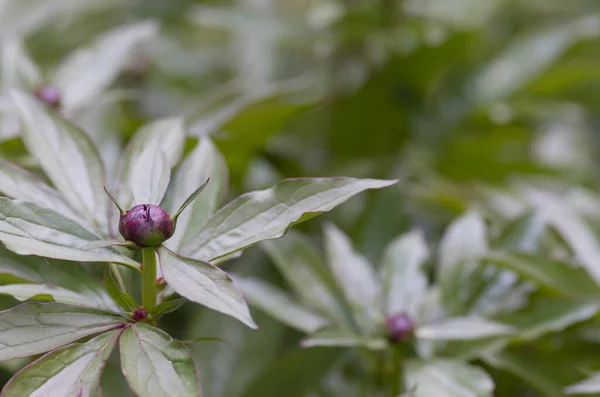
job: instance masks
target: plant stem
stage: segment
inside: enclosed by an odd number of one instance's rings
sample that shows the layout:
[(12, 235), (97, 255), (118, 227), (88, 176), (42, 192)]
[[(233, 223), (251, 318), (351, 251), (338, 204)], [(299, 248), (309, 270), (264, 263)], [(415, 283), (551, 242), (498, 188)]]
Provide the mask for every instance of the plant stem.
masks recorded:
[(110, 267), (113, 275), (117, 284), (121, 291), (127, 293), (127, 290), (121, 273), (119, 268), (117, 264), (113, 263), (110, 263)]
[(391, 376), (392, 380), (391, 391), (392, 392), (391, 396), (396, 397), (400, 395), (403, 390), (402, 358), (401, 350), (398, 346), (394, 346), (391, 353), (392, 355), (392, 372)]
[(149, 312), (156, 305), (157, 293), (157, 285), (156, 281), (157, 273), (157, 268), (156, 255), (154, 247), (146, 247), (142, 249), (143, 259), (142, 297), (143, 307)]

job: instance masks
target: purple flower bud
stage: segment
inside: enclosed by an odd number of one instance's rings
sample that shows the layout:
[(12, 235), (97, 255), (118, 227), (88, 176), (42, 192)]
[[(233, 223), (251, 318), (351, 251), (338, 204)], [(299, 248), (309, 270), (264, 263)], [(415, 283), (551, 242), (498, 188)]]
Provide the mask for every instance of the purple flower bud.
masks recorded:
[(147, 310), (142, 307), (137, 307), (133, 312), (131, 316), (133, 320), (137, 322), (145, 320), (147, 318), (148, 314)]
[(149, 204), (143, 204), (135, 206), (121, 215), (119, 225), (119, 230), (122, 236), (127, 240), (133, 241), (139, 246), (143, 247), (150, 246), (159, 246), (173, 235), (175, 227), (173, 221), (168, 213), (158, 206)]
[(58, 89), (52, 86), (43, 86), (36, 90), (34, 93), (35, 96), (47, 105), (52, 108), (58, 108), (60, 104), (61, 100), (61, 95)]
[(415, 328), (415, 324), (412, 319), (405, 314), (397, 314), (388, 316), (385, 320), (385, 324), (390, 342), (395, 343), (400, 343), (405, 340), (412, 335)]

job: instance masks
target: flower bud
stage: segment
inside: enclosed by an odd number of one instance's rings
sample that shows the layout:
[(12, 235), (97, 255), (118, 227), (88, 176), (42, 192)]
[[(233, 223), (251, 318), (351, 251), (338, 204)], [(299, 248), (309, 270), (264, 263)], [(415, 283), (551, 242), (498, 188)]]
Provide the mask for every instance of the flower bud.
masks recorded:
[(36, 97), (50, 107), (55, 109), (59, 107), (61, 100), (61, 95), (58, 89), (52, 86), (44, 86), (37, 89), (34, 93)]
[(148, 314), (147, 310), (142, 307), (137, 307), (133, 312), (131, 316), (133, 320), (137, 322), (145, 320), (148, 316)]
[(415, 328), (415, 324), (413, 320), (405, 314), (397, 314), (389, 316), (385, 319), (385, 326), (387, 330), (388, 339), (392, 343), (400, 343), (402, 342), (412, 335)]
[(127, 240), (135, 242), (138, 246), (145, 247), (152, 247), (161, 245), (166, 240), (172, 236), (175, 228), (174, 223), (168, 213), (157, 205), (145, 204), (137, 205), (121, 214), (119, 225), (119, 231), (123, 237)]

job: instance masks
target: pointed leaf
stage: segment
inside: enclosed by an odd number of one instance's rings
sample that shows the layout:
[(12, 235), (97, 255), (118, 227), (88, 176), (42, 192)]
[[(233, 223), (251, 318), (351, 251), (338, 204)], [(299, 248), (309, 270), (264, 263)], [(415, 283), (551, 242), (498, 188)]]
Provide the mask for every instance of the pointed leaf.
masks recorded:
[(571, 297), (591, 296), (595, 296), (600, 293), (600, 289), (596, 283), (591, 279), (585, 270), (568, 263), (532, 255), (522, 254), (516, 254), (496, 251), (485, 256), (486, 260), (499, 266), (507, 268), (514, 271), (522, 277), (531, 280), (541, 287), (560, 294)]
[[(85, 271), (79, 263), (67, 262), (49, 263), (47, 259), (30, 256), (23, 256), (17, 255), (2, 247), (0, 251), (0, 284), (26, 284), (30, 286), (24, 286), (25, 290), (20, 289), (15, 293), (22, 294), (26, 290), (33, 295), (50, 293), (56, 302), (70, 303), (74, 293), (78, 298), (76, 304), (114, 311), (118, 311), (119, 307), (107, 293), (100, 282)], [(37, 284), (41, 285), (42, 290), (35, 290)], [(49, 291), (53, 287), (56, 291)], [(69, 293), (62, 294), (65, 290)]]
[(36, 175), (22, 168), (0, 158), (0, 192), (9, 197), (21, 200), (31, 201), (43, 207), (49, 208), (76, 221), (79, 217), (66, 203), (60, 193), (45, 183)]
[(436, 359), (431, 361), (422, 361), (416, 360), (408, 361), (405, 368), (405, 382), (407, 390), (414, 390), (414, 397), (493, 397), (494, 384), (490, 376), (483, 370), (477, 367), (459, 361), (447, 359)]
[(421, 339), (446, 340), (469, 340), (485, 338), (493, 336), (498, 336), (514, 334), (516, 329), (508, 325), (496, 322), (479, 317), (454, 317), (437, 324), (427, 325), (420, 327), (416, 330), (416, 336)]
[(173, 175), (171, 184), (165, 199), (166, 203), (164, 207), (172, 215), (179, 207), (183, 197), (187, 197), (209, 177), (210, 181), (206, 188), (179, 217), (177, 221), (177, 230), (173, 237), (167, 242), (167, 246), (179, 251), (181, 241), (186, 237), (196, 236), (221, 203), (224, 197), (228, 184), (228, 172), (225, 160), (216, 147), (207, 137), (202, 137), (196, 147), (182, 162)]
[(358, 193), (368, 189), (382, 188), (393, 184), (398, 181), (345, 178), (309, 178), (305, 179), (291, 179), (283, 181), (271, 188), (242, 195), (213, 215), (196, 236), (187, 236), (181, 246), (181, 254), (210, 261), (248, 247), (258, 242), (283, 236), (289, 227), (332, 209)]
[(385, 339), (366, 338), (351, 331), (334, 326), (322, 329), (317, 331), (301, 342), (301, 346), (306, 347), (326, 346), (333, 347), (364, 347), (377, 350), (383, 349), (388, 345)]
[(207, 307), (232, 316), (252, 328), (257, 328), (250, 314), (249, 309), (243, 297), (227, 273), (209, 263), (180, 256), (164, 247), (159, 247), (157, 251), (164, 279), (178, 294), (194, 302), (199, 303)]
[(2, 38), (1, 49), (2, 53), (0, 58), (1, 66), (1, 72), (0, 81), (2, 85), (3, 91), (11, 87), (19, 87), (26, 90), (32, 90), (42, 84), (42, 77), (36, 65), (29, 56), (23, 44), (23, 40), (15, 36), (6, 36)]
[(120, 339), (121, 361), (123, 372), (133, 391), (138, 395), (146, 397), (198, 397), (202, 395), (195, 365), (188, 349), (180, 342), (172, 339), (168, 334), (161, 330), (142, 323), (138, 323), (127, 328), (123, 333)]
[(378, 314), (380, 303), (380, 287), (372, 265), (362, 256), (353, 249), (350, 239), (344, 233), (332, 224), (327, 224), (324, 229), (327, 260), (335, 279), (340, 286), (358, 321), (360, 326), (366, 330), (370, 329)]
[[(132, 178), (134, 165), (145, 150), (147, 146), (158, 145), (161, 149), (165, 157), (170, 168), (174, 167), (179, 161), (183, 151), (186, 133), (183, 120), (179, 118), (165, 118), (163, 119), (158, 119), (143, 126), (136, 132), (127, 145), (122, 155), (117, 174), (117, 184), (114, 188), (115, 195), (118, 202), (124, 209), (128, 209), (132, 207), (134, 203), (134, 199), (129, 182)], [(114, 210), (113, 213), (118, 219), (118, 214)], [(113, 223), (116, 229), (117, 222), (116, 219)]]
[(93, 219), (100, 227), (102, 231), (106, 227), (107, 201), (102, 189), (103, 182), (105, 176), (102, 162), (97, 149), (89, 138), (80, 129), (69, 122), (59, 117), (40, 102), (30, 96), (19, 91), (12, 90), (12, 97), (18, 109), (24, 125), (23, 135), (24, 141), (30, 153), (38, 159), (45, 173), (73, 208), (86, 219)]
[(567, 394), (595, 394), (600, 393), (600, 372), (596, 372), (586, 379), (565, 388), (564, 391)]
[(0, 313), (0, 360), (9, 360), (15, 358), (26, 357), (51, 350), (77, 340), (83, 337), (120, 327), (125, 322), (123, 318), (112, 313), (96, 309), (79, 307), (57, 303), (46, 303), (28, 302)]
[(180, 308), (187, 300), (182, 298), (173, 300), (165, 301), (152, 308), (149, 314), (154, 317), (172, 312)]
[(561, 203), (552, 203), (545, 209), (545, 213), (548, 217), (548, 222), (553, 226), (572, 249), (577, 259), (584, 267), (596, 283), (600, 285), (600, 262), (597, 261), (600, 256), (600, 244), (590, 226), (582, 219), (580, 215), (571, 210), (567, 205), (561, 205)]
[(119, 289), (112, 273), (109, 265), (105, 269), (104, 277), (107, 291), (111, 296), (120, 306), (128, 311), (132, 311), (138, 306), (134, 298)]
[(162, 150), (156, 142), (150, 141), (144, 148), (138, 158), (134, 160), (130, 176), (129, 185), (133, 195), (136, 204), (150, 204), (159, 205), (165, 193), (169, 183), (170, 175), (170, 171), (166, 157)]
[[(12, 284), (0, 286), (0, 294), (10, 295), (20, 301), (31, 300), (51, 300), (62, 303), (90, 307), (98, 307), (97, 303), (93, 301), (89, 301), (87, 297), (65, 288), (53, 285), (43, 284)], [(40, 297), (47, 297), (52, 299), (40, 299)]]
[(115, 330), (96, 337), (85, 343), (75, 343), (49, 353), (19, 371), (7, 384), (0, 395), (2, 397), (9, 397), (32, 396), (37, 395), (51, 397), (94, 397), (99, 395), (98, 391), (100, 376), (121, 332), (120, 330)]
[(151, 21), (147, 21), (119, 27), (100, 36), (91, 47), (78, 50), (65, 60), (56, 73), (54, 83), (62, 93), (62, 102), (64, 107), (69, 110), (82, 107), (89, 104), (115, 80), (128, 61), (134, 46), (155, 36), (158, 31), (158, 25)]
[(276, 319), (289, 326), (305, 333), (312, 333), (328, 323), (327, 319), (296, 302), (282, 290), (266, 282), (259, 279), (248, 277), (242, 278), (236, 276), (235, 281), (245, 297), (250, 303)]
[(137, 262), (108, 248), (86, 249), (82, 248), (94, 241), (101, 240), (99, 236), (85, 229), (78, 224), (51, 210), (39, 207), (33, 203), (18, 201), (0, 197), (0, 240), (5, 247), (19, 255), (32, 255), (73, 261), (92, 262), (112, 262), (122, 264), (137, 269), (141, 268)]
[(482, 265), (476, 260), (488, 251), (488, 246), (486, 236), (486, 228), (483, 220), (480, 215), (474, 212), (469, 212), (454, 221), (447, 229), (441, 241), (438, 254), (439, 268), (439, 274), (438, 278), (441, 289), (443, 301), (451, 314), (457, 314), (463, 312), (473, 297), (475, 286), (468, 286), (464, 283), (477, 272), (482, 270)]
[(418, 315), (419, 306), (428, 286), (428, 280), (421, 267), (429, 255), (428, 248), (422, 233), (415, 231), (402, 235), (390, 243), (386, 249), (381, 270), (381, 279), (383, 283), (386, 312), (389, 315), (405, 313), (414, 318)]
[(342, 305), (338, 289), (320, 254), (307, 237), (294, 230), (290, 230), (283, 239), (264, 241), (262, 245), (279, 271), (298, 296), (309, 305), (318, 309), (330, 317), (344, 319), (344, 313), (345, 309)]

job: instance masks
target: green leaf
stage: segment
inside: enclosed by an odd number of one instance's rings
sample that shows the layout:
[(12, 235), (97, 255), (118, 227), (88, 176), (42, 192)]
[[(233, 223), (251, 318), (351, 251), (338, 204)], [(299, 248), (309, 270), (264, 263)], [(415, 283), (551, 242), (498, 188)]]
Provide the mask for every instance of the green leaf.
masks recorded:
[(142, 323), (138, 323), (128, 327), (123, 333), (120, 339), (121, 361), (123, 372), (133, 391), (138, 395), (146, 397), (196, 397), (201, 396), (200, 384), (194, 362), (188, 349), (180, 342), (172, 339), (168, 334), (161, 330)]
[(65, 108), (70, 111), (90, 104), (97, 98), (99, 94), (112, 84), (128, 61), (132, 50), (136, 45), (153, 37), (158, 33), (158, 25), (152, 20), (129, 25), (121, 26), (98, 37), (93, 45), (88, 48), (79, 49), (71, 55), (59, 66), (54, 79), (54, 84), (62, 94), (62, 103)]
[(294, 291), (304, 302), (329, 316), (343, 320), (345, 315), (341, 297), (334, 280), (323, 261), (322, 256), (307, 237), (294, 230), (290, 230), (285, 237), (277, 240), (266, 241), (261, 244), (270, 257), (276, 267)]
[(3, 361), (43, 353), (79, 339), (83, 337), (120, 327), (125, 323), (125, 319), (109, 312), (90, 308), (79, 307), (58, 303), (46, 303), (28, 302), (0, 313), (0, 356)]
[(45, 183), (36, 175), (22, 168), (0, 158), (0, 192), (9, 197), (21, 200), (31, 201), (43, 207), (51, 209), (64, 215), (69, 218), (77, 220), (79, 217), (65, 202), (60, 193)]
[(353, 332), (350, 330), (334, 326), (321, 329), (301, 341), (301, 346), (306, 347), (326, 346), (331, 347), (364, 347), (378, 350), (383, 349), (388, 345), (385, 339), (366, 338)]
[(544, 299), (537, 301), (531, 306), (514, 313), (507, 314), (499, 317), (500, 321), (506, 324), (513, 326), (519, 330), (512, 338), (522, 341), (536, 340), (547, 334), (551, 333), (560, 332), (571, 326), (593, 318), (600, 311), (600, 303), (581, 301), (573, 301), (553, 298), (555, 299)]
[(164, 247), (159, 247), (157, 251), (164, 279), (170, 287), (183, 297), (212, 309), (232, 316), (252, 328), (258, 328), (252, 319), (247, 305), (243, 297), (227, 273), (209, 263), (180, 256)]
[(252, 305), (257, 307), (276, 319), (293, 328), (305, 333), (311, 333), (327, 324), (328, 320), (311, 310), (298, 303), (291, 297), (283, 291), (276, 287), (266, 282), (256, 278), (248, 277), (235, 277), (235, 281), (245, 297)]
[(139, 270), (140, 266), (137, 262), (108, 248), (84, 249), (87, 245), (102, 238), (85, 229), (78, 224), (51, 210), (40, 207), (32, 203), (13, 200), (6, 198), (0, 198), (0, 239), (6, 248), (20, 255), (32, 255), (72, 261), (91, 262), (112, 262), (128, 266)]
[(178, 252), (182, 240), (186, 237), (195, 236), (216, 210), (223, 199), (228, 185), (228, 173), (227, 166), (223, 157), (209, 138), (202, 137), (193, 151), (185, 157), (173, 175), (171, 183), (166, 195), (164, 208), (171, 214), (175, 213), (180, 206), (182, 198), (188, 196), (210, 177), (210, 182), (204, 190), (178, 218), (176, 232), (173, 237), (166, 242), (167, 246)]
[(243, 397), (303, 397), (310, 390), (318, 385), (339, 361), (344, 349), (324, 348), (313, 348), (311, 349), (297, 349), (284, 355), (271, 363), (271, 365), (244, 390)]
[(522, 254), (517, 254), (497, 251), (485, 256), (486, 260), (494, 264), (514, 271), (522, 277), (532, 281), (541, 287), (565, 296), (573, 297), (596, 296), (600, 293), (600, 289), (596, 283), (591, 279), (586, 271), (580, 268), (568, 263), (532, 255)]
[(380, 286), (375, 274), (373, 267), (365, 258), (355, 251), (348, 236), (332, 224), (326, 224), (324, 229), (327, 260), (333, 275), (343, 292), (354, 313), (355, 318), (363, 330), (371, 330), (379, 312), (381, 293)]
[(416, 336), (421, 339), (444, 340), (469, 340), (485, 338), (493, 336), (498, 336), (514, 334), (516, 329), (508, 325), (493, 321), (480, 317), (473, 317), (453, 317), (436, 324), (426, 325), (419, 327), (416, 331)]
[(596, 18), (591, 19), (587, 16), (579, 19), (539, 31), (531, 31), (520, 37), (516, 38), (477, 75), (473, 83), (473, 100), (484, 101), (499, 100), (517, 92), (545, 71), (553, 64), (570, 48), (579, 41), (591, 37), (598, 36), (594, 28), (590, 29), (590, 23), (598, 22)]
[[(119, 306), (112, 300), (98, 280), (87, 273), (79, 263), (69, 262), (61, 262), (49, 264), (48, 259), (31, 256), (23, 256), (17, 255), (2, 247), (0, 251), (0, 284), (19, 284), (18, 290), (14, 291), (17, 295), (27, 291), (33, 295), (40, 293), (50, 293), (56, 302), (72, 303), (73, 293), (80, 299), (75, 303), (82, 305), (115, 311), (119, 310)], [(50, 291), (50, 288), (55, 288), (55, 291)], [(30, 286), (23, 286), (26, 282)], [(36, 287), (36, 283), (42, 286)], [(63, 291), (68, 291), (63, 295)]]
[(438, 255), (439, 271), (438, 278), (444, 303), (451, 314), (459, 314), (463, 312), (473, 298), (475, 291), (475, 286), (465, 286), (465, 281), (472, 277), (477, 271), (481, 270), (481, 264), (476, 260), (488, 251), (485, 223), (479, 214), (474, 212), (469, 212), (454, 221), (447, 229), (440, 242)]
[(595, 282), (600, 285), (600, 263), (597, 261), (600, 256), (600, 244), (590, 226), (578, 214), (563, 203), (557, 202), (553, 202), (546, 207), (546, 212), (548, 223), (553, 226), (572, 249), (577, 259), (584, 267)]
[(99, 382), (102, 371), (122, 331), (115, 330), (96, 337), (85, 343), (75, 343), (49, 353), (19, 371), (7, 384), (0, 395), (4, 397), (15, 397), (39, 395), (50, 397), (92, 397), (99, 396)]
[(505, 250), (523, 253), (535, 253), (538, 249), (543, 235), (546, 230), (547, 218), (536, 212), (532, 214), (528, 213), (515, 219), (504, 229), (494, 245), (494, 246)]
[(575, 384), (571, 385), (564, 389), (565, 394), (593, 394), (600, 393), (600, 372), (596, 372), (590, 376), (586, 379)]
[(29, 299), (34, 300), (41, 300), (46, 301), (49, 299), (39, 299), (43, 297), (49, 297), (51, 300), (62, 303), (76, 305), (91, 307), (98, 307), (97, 303), (93, 301), (90, 301), (84, 296), (75, 292), (59, 286), (44, 284), (12, 284), (8, 285), (0, 286), (0, 294), (10, 295), (21, 302)]
[(57, 189), (62, 192), (68, 202), (84, 219), (93, 220), (100, 230), (104, 230), (107, 225), (107, 201), (102, 188), (105, 175), (102, 162), (96, 147), (84, 132), (66, 120), (59, 117), (39, 101), (24, 93), (16, 90), (11, 90), (12, 98), (16, 105), (24, 125), (23, 136), (24, 141), (30, 153), (36, 157), (45, 173)]
[(426, 242), (421, 232), (414, 231), (400, 236), (391, 242), (386, 248), (381, 269), (381, 279), (384, 287), (385, 311), (388, 315), (400, 313), (405, 313), (414, 318), (418, 315), (420, 303), (428, 287), (428, 280), (422, 269), (423, 263), (427, 260), (429, 252)]
[(414, 390), (414, 397), (493, 397), (494, 384), (490, 376), (483, 370), (479, 368), (460, 361), (447, 359), (435, 359), (431, 361), (412, 360), (407, 362), (405, 368), (405, 383), (408, 390)]
[(153, 307), (150, 312), (150, 316), (154, 317), (172, 312), (180, 308), (187, 300), (182, 298), (180, 299), (176, 299), (162, 302), (158, 305)]
[(398, 182), (381, 180), (345, 178), (286, 179), (269, 189), (244, 194), (214, 214), (196, 235), (186, 237), (181, 246), (181, 254), (199, 259), (211, 261), (243, 249), (264, 240), (282, 237), (290, 226), (307, 220), (323, 212), (328, 211), (355, 195), (365, 190), (386, 187)]
[[(165, 118), (163, 119), (158, 119), (145, 125), (138, 129), (127, 145), (123, 153), (118, 167), (117, 176), (116, 196), (117, 200), (124, 209), (128, 209), (132, 207), (134, 203), (134, 199), (130, 185), (130, 181), (132, 177), (134, 166), (136, 162), (148, 146), (158, 145), (164, 154), (170, 168), (174, 167), (179, 161), (183, 152), (185, 141), (185, 127), (182, 119), (178, 118)], [(112, 213), (116, 217), (113, 222), (115, 233), (118, 225), (118, 213)]]
[(22, 38), (14, 36), (12, 37), (3, 37), (1, 49), (1, 73), (0, 80), (3, 91), (11, 87), (19, 87), (26, 90), (33, 90), (42, 84), (42, 78), (37, 66), (27, 52), (24, 46)]
[(170, 178), (170, 169), (165, 155), (159, 145), (154, 141), (150, 141), (137, 158), (133, 160), (131, 172), (128, 186), (131, 190), (136, 204), (150, 204), (159, 205), (163, 198), (168, 186)]
[(106, 266), (104, 276), (106, 288), (111, 297), (117, 302), (120, 306), (128, 311), (132, 311), (138, 306), (134, 298), (119, 289), (112, 273), (110, 266)]
[(530, 349), (522, 350), (512, 348), (510, 349), (485, 356), (484, 361), (493, 367), (501, 369), (513, 374), (527, 383), (545, 397), (565, 397), (563, 390), (566, 385), (574, 382), (577, 378), (577, 371), (572, 367), (573, 363), (566, 360), (561, 359), (555, 355), (542, 355), (537, 352)]

